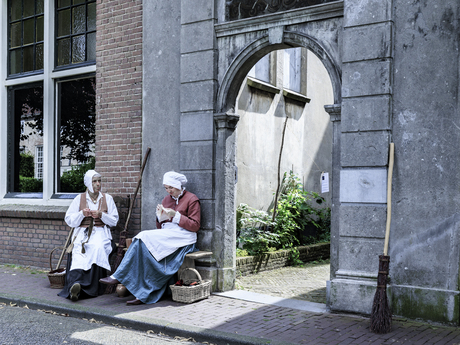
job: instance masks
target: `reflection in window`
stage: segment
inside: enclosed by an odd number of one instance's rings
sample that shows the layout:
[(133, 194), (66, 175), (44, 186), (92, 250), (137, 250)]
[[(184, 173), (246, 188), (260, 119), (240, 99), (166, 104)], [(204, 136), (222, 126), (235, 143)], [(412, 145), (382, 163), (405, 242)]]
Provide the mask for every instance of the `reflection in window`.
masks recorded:
[(265, 82), (270, 83), (270, 54), (267, 54), (257, 62), (247, 75), (249, 76), (258, 79)]
[(25, 193), (42, 192), (42, 165), (37, 173), (35, 164), (37, 160), (35, 156), (36, 152), (35, 147), (43, 145), (43, 89), (41, 85), (27, 85), (19, 87), (13, 87), (9, 89), (9, 110), (8, 125), (9, 129), (8, 133), (9, 153), (11, 159), (8, 160), (8, 192), (21, 192)]
[(283, 87), (290, 90), (295, 91), (300, 93), (301, 89), (301, 48), (292, 48), (284, 50), (284, 55), (283, 78)]
[(60, 151), (58, 184), (58, 188), (57, 192), (82, 192), (86, 190), (83, 181), (83, 175), (89, 169), (94, 168), (95, 144), (95, 77), (82, 79), (66, 81), (62, 81), (58, 83), (58, 126), (59, 130), (58, 137), (58, 146)]
[(96, 4), (95, 0), (90, 1), (78, 0), (58, 0), (56, 10), (56, 48), (57, 52), (56, 59), (56, 66), (62, 66), (76, 64), (89, 61), (95, 61), (95, 49), (96, 43), (95, 39), (96, 25)]
[(43, 69), (43, 51), (44, 29), (44, 0), (9, 0), (8, 5), (8, 75), (14, 75)]
[(38, 179), (42, 180), (43, 178), (43, 146), (41, 145), (37, 146), (36, 145), (35, 152), (35, 178)]

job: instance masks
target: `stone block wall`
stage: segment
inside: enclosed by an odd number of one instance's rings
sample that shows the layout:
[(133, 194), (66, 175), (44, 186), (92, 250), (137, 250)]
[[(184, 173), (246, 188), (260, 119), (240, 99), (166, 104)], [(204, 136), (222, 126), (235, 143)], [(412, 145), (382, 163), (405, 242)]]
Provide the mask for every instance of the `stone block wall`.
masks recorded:
[[(119, 196), (127, 200), (127, 194), (133, 194), (136, 189), (143, 158), (142, 145), (142, 45), (143, 34), (142, 30), (143, 6), (141, 0), (125, 2), (115, 1), (104, 1), (98, 0), (97, 5), (96, 70), (97, 95), (96, 113), (96, 169), (103, 177), (103, 190), (114, 196)], [(140, 203), (137, 203), (131, 215), (130, 227), (137, 233), (140, 229)]]
[[(236, 259), (236, 267), (237, 275), (245, 276), (259, 272), (266, 271), (289, 266), (289, 260), (290, 254), (289, 250), (282, 250), (276, 252), (264, 254), (263, 256), (257, 257), (252, 256), (246, 257), (241, 257)], [(306, 263), (312, 261), (330, 258), (330, 243), (323, 243), (314, 245), (298, 247), (300, 254), (300, 260)]]

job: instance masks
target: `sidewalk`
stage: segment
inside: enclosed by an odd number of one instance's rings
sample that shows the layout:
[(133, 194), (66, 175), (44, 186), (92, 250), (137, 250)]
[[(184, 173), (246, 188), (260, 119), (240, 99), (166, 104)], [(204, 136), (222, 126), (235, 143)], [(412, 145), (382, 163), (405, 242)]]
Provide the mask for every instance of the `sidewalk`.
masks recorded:
[(57, 296), (59, 290), (50, 288), (46, 273), (0, 265), (0, 301), (7, 304), (14, 303), (21, 307), (26, 305), (30, 308), (56, 312), (74, 317), (85, 318), (128, 327), (143, 331), (151, 330), (173, 336), (190, 337), (199, 342), (207, 342), (215, 344), (408, 344), (460, 344), (460, 328), (440, 326), (400, 319), (393, 319), (393, 331), (385, 335), (376, 335), (368, 330), (368, 318), (351, 315), (329, 313), (324, 304), (314, 303), (300, 300), (284, 299), (271, 296), (237, 290), (226, 293), (213, 294), (207, 299), (190, 304), (181, 304), (166, 298), (155, 304), (150, 305), (128, 306), (124, 303), (133, 297), (118, 298), (116, 293), (79, 301), (75, 303)]

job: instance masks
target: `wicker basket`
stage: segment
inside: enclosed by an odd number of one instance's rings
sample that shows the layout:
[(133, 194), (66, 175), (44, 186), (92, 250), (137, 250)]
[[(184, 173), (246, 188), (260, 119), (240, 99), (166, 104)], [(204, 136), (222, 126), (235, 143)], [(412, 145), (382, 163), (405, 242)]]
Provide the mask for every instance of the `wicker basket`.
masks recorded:
[(51, 265), (52, 256), (53, 252), (60, 247), (56, 247), (51, 251), (50, 256), (50, 267), (51, 271), (48, 273), (48, 277), (50, 282), (50, 287), (56, 289), (61, 289), (64, 287), (65, 283), (65, 278), (66, 272), (65, 268), (59, 268), (59, 267), (55, 270), (52, 269), (52, 263)]
[[(173, 301), (185, 303), (192, 303), (196, 301), (208, 298), (210, 296), (211, 288), (211, 281), (203, 281), (200, 274), (196, 269), (191, 268), (187, 268), (183, 271), (188, 270), (192, 271), (196, 274), (198, 283), (197, 285), (189, 286), (184, 286), (170, 285), (172, 292), (172, 297)], [(178, 278), (181, 279), (181, 277)]]

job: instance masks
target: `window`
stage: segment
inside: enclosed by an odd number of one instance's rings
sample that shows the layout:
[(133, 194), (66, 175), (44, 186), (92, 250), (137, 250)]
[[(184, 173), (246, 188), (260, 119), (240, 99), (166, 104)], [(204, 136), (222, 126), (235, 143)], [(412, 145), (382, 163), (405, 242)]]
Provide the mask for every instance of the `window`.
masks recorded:
[(301, 48), (292, 48), (284, 50), (283, 77), (283, 88), (284, 88), (301, 93)]
[(71, 199), (84, 188), (82, 171), (94, 167), (95, 136), (96, 8), (96, 0), (1, 0), (0, 17), (7, 30), (0, 31), (0, 45), (7, 49), (7, 53), (0, 55), (0, 121), (8, 126), (0, 126), (0, 138), (5, 138), (0, 149), (0, 161), (8, 163), (0, 166), (0, 201), (16, 203), (12, 199), (21, 199), (21, 203), (38, 203), (34, 199), (41, 199), (47, 203), (53, 199)]
[(8, 9), (8, 56), (9, 62), (8, 75), (16, 75), (43, 69), (44, 55), (43, 49), (44, 33), (44, 0), (37, 1), (31, 0), (9, 0)]
[(96, 45), (96, 1), (72, 0), (57, 0), (56, 13), (56, 66), (65, 66), (82, 63), (88, 61), (95, 61), (96, 55), (95, 51)]
[(43, 179), (43, 146), (41, 145), (35, 147), (35, 179)]
[[(9, 181), (9, 192), (13, 193), (22, 192), (36, 192), (40, 193), (42, 190), (42, 172), (38, 173), (36, 169), (37, 165), (37, 157), (33, 158), (36, 153), (36, 147), (42, 145), (43, 141), (43, 88), (40, 82), (37, 84), (27, 84), (15, 87), (9, 88), (9, 98), (8, 102), (10, 115), (8, 123), (8, 138), (9, 146), (8, 150), (10, 159), (8, 159)], [(38, 193), (35, 197), (42, 197)]]
[(265, 82), (270, 83), (270, 54), (267, 54), (256, 63), (253, 67), (248, 74), (248, 76), (258, 79)]
[(82, 192), (85, 190), (84, 185), (77, 187), (73, 185), (72, 174), (81, 165), (89, 162), (94, 155), (95, 143), (95, 98), (96, 96), (95, 77), (59, 81), (57, 85), (58, 93), (58, 105), (57, 120), (59, 132), (57, 135), (58, 139), (58, 145), (60, 154), (59, 169), (61, 173), (58, 177), (57, 192)]

